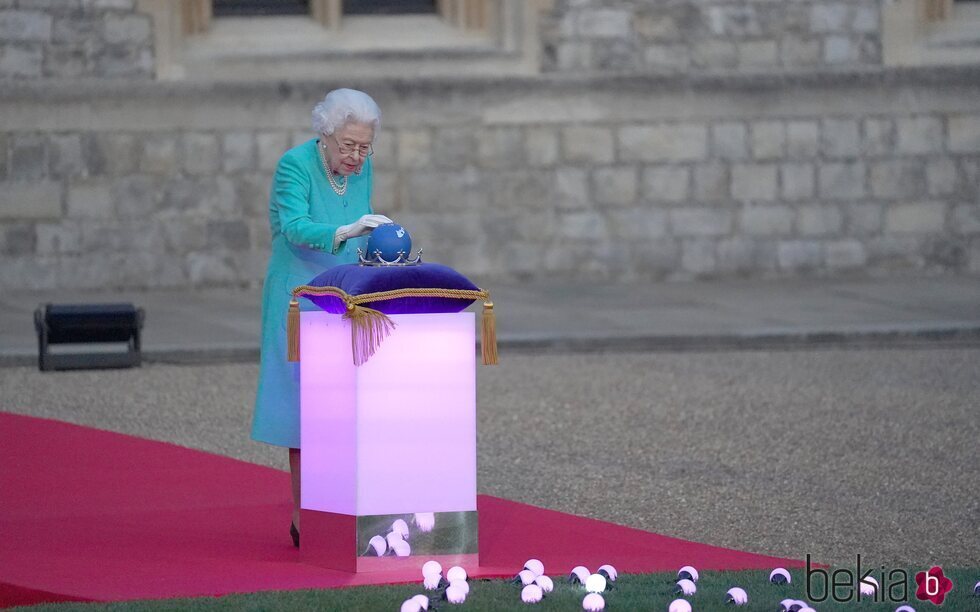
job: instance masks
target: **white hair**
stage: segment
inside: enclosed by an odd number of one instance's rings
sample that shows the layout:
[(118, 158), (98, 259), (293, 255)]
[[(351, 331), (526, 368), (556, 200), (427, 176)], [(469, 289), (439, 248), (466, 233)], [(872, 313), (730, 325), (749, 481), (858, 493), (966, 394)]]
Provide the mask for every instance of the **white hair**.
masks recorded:
[(380, 125), (381, 117), (380, 109), (373, 99), (365, 93), (357, 90), (344, 88), (331, 91), (314, 108), (312, 112), (312, 127), (318, 133), (330, 135), (350, 121), (372, 125), (376, 132)]

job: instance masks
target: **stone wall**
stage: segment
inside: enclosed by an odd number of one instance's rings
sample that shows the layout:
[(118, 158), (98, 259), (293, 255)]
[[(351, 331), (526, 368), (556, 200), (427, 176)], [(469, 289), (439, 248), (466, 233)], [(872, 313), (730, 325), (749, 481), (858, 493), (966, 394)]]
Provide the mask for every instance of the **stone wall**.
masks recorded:
[(134, 0), (0, 0), (0, 79), (38, 79), (91, 77), (140, 79), (153, 77), (154, 67), (151, 18), (135, 12)]
[(681, 0), (635, 1), (613, 0), (559, 0), (542, 21), (543, 68), (552, 71), (609, 70), (678, 71), (787, 69), (872, 65), (881, 64), (880, 9), (878, 0)]
[[(911, 271), (980, 271), (980, 70), (970, 68), (900, 72), (881, 71), (745, 77), (537, 77), (489, 80), (345, 82), (374, 94), (386, 115), (376, 146), (375, 207), (407, 226), (429, 257), (481, 278), (523, 279), (557, 276), (619, 280), (749, 276), (884, 274)], [(312, 136), (306, 126), (312, 104), (335, 83), (257, 84), (122, 83), (59, 87), (26, 82), (0, 95), (0, 288), (112, 287), (261, 283), (268, 246), (268, 189), (277, 158), (289, 146)]]

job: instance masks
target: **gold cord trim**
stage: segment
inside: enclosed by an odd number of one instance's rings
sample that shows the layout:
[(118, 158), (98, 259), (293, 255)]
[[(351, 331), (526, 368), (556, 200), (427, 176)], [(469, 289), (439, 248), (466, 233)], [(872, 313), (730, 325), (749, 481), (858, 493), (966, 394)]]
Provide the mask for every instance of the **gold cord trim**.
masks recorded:
[(287, 328), (288, 361), (299, 361), (299, 316), (298, 297), (322, 296), (333, 296), (343, 301), (346, 307), (344, 318), (351, 321), (353, 358), (356, 365), (362, 365), (371, 357), (396, 325), (390, 318), (379, 311), (362, 305), (368, 303), (410, 297), (433, 297), (455, 299), (484, 300), (481, 333), (481, 348), (484, 365), (498, 365), (495, 316), (489, 292), (484, 290), (472, 290), (429, 288), (406, 288), (353, 296), (336, 287), (317, 287), (303, 285), (292, 289)]

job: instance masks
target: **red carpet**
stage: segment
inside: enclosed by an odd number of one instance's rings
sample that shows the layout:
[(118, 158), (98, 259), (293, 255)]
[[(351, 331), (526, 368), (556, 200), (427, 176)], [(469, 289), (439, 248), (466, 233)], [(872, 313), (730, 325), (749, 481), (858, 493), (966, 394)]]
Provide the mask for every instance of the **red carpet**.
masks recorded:
[[(288, 475), (284, 472), (187, 448), (59, 422), (0, 413), (0, 607), (56, 601), (104, 601), (218, 595), (232, 593), (420, 581), (416, 569), (353, 575), (303, 564), (288, 538)], [(593, 568), (610, 562), (622, 572), (673, 571), (687, 563), (704, 570), (803, 566), (801, 562), (712, 547), (487, 496), (480, 496), (481, 567), (470, 570), (471, 576), (512, 576), (532, 556), (542, 559), (550, 575), (564, 574), (579, 563)]]

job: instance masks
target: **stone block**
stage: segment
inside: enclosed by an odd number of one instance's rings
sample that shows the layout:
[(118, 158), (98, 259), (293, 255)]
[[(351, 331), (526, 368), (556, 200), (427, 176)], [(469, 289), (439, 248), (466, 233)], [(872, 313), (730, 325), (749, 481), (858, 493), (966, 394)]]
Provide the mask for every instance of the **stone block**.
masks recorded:
[(74, 178), (87, 176), (88, 170), (83, 155), (81, 137), (77, 134), (52, 135), (50, 142), (49, 155), (49, 175), (54, 178)]
[(835, 236), (839, 234), (843, 225), (843, 216), (839, 208), (832, 206), (804, 206), (797, 209), (796, 227), (798, 234), (805, 237), (816, 236)]
[(43, 256), (50, 255), (78, 254), (80, 249), (80, 231), (76, 223), (64, 222), (38, 223), (34, 224), (36, 253)]
[(142, 152), (140, 160), (140, 170), (144, 173), (161, 176), (172, 176), (178, 172), (177, 149), (177, 138), (174, 134), (162, 133), (153, 133), (144, 137), (142, 141)]
[(831, 163), (821, 164), (818, 168), (818, 175), (819, 195), (824, 198), (831, 199), (855, 199), (863, 197), (866, 193), (865, 184), (865, 165), (861, 162), (852, 162), (848, 163)]
[(693, 171), (694, 200), (705, 202), (719, 202), (729, 200), (731, 196), (729, 187), (730, 181), (730, 171), (727, 165), (719, 163), (695, 165)]
[(957, 188), (957, 167), (955, 161), (949, 158), (940, 158), (931, 160), (926, 164), (926, 173), (928, 188), (928, 194), (931, 196), (943, 196), (950, 195), (956, 192)]
[(662, 238), (668, 234), (668, 216), (665, 210), (649, 207), (633, 207), (631, 208), (620, 208), (609, 210), (607, 216), (610, 233), (613, 238), (641, 241), (656, 238)]
[(642, 175), (643, 188), (642, 192), (644, 200), (654, 202), (682, 202), (688, 199), (690, 194), (691, 173), (689, 167), (679, 166), (657, 166), (644, 168)]
[(822, 62), (822, 56), (821, 41), (819, 37), (790, 35), (784, 35), (780, 42), (780, 57), (784, 65), (790, 67), (801, 67), (814, 66)]
[(192, 252), (187, 255), (186, 264), (188, 279), (192, 285), (198, 286), (218, 284), (230, 285), (239, 280), (233, 256), (229, 253), (220, 253), (209, 251), (204, 252)]
[(52, 25), (52, 17), (43, 11), (33, 10), (2, 10), (0, 14), (0, 42), (47, 42), (51, 41)]
[(222, 144), (222, 165), (225, 173), (238, 173), (251, 171), (255, 168), (256, 148), (254, 136), (251, 132), (243, 131), (235, 131), (222, 134), (221, 138)]
[(897, 133), (897, 147), (900, 152), (911, 154), (921, 154), (941, 152), (943, 149), (944, 133), (942, 121), (935, 117), (921, 116), (923, 117), (902, 118), (896, 119)]
[(887, 207), (885, 212), (884, 229), (886, 233), (934, 233), (944, 231), (947, 206), (941, 202), (926, 202), (922, 203), (901, 204)]
[(602, 71), (613, 70), (620, 71), (639, 67), (640, 58), (639, 50), (633, 41), (626, 39), (607, 40), (595, 41), (592, 48), (593, 69)]
[(824, 260), (821, 242), (802, 240), (786, 240), (778, 242), (777, 249), (777, 262), (780, 269), (788, 271), (794, 271), (818, 269), (823, 265)]
[[(523, 214), (532, 215), (554, 208), (557, 195), (554, 188), (555, 180), (551, 172), (536, 170), (532, 171), (514, 170), (496, 172), (493, 178), (495, 183), (490, 195), (490, 202), (497, 209), (509, 209), (519, 211)], [(474, 186), (467, 186), (466, 194), (470, 200), (461, 202), (461, 208), (478, 209), (481, 201), (473, 198), (486, 197)]]
[(14, 135), (10, 141), (9, 168), (9, 177), (15, 181), (35, 181), (44, 179), (47, 175), (48, 157), (47, 138), (42, 135)]
[(88, 135), (83, 142), (90, 175), (95, 176), (105, 175), (114, 176), (126, 176), (136, 171), (139, 163), (140, 144), (133, 134), (123, 133), (101, 133)]
[(785, 125), (779, 121), (760, 121), (751, 123), (751, 137), (753, 158), (761, 160), (768, 160), (782, 158), (784, 154), (784, 149), (786, 142)]
[(731, 181), (731, 193), (733, 198), (739, 201), (771, 201), (776, 199), (778, 181), (777, 166), (773, 164), (734, 164), (731, 170), (732, 174)]
[(749, 41), (737, 43), (738, 62), (740, 66), (771, 66), (779, 64), (777, 41), (771, 40), (759, 40), (757, 41)]
[(670, 209), (668, 212), (672, 236), (680, 237), (723, 236), (728, 234), (732, 231), (733, 216), (730, 210), (700, 207)]
[(189, 175), (202, 176), (210, 176), (218, 172), (221, 167), (220, 146), (217, 138), (214, 134), (197, 132), (183, 134), (181, 141), (183, 170)]
[(825, 254), (826, 266), (832, 270), (855, 269), (865, 267), (868, 257), (865, 247), (861, 242), (853, 239), (846, 239), (844, 240), (836, 240), (830, 241), (825, 244)]
[(592, 171), (592, 178), (594, 193), (594, 199), (598, 204), (607, 205), (628, 205), (636, 202), (638, 190), (637, 170), (632, 167), (607, 167), (605, 168), (598, 168)]
[(608, 231), (606, 218), (597, 211), (593, 210), (583, 210), (579, 211), (563, 211), (556, 217), (556, 235), (561, 239), (579, 241), (586, 240), (594, 244), (600, 239), (608, 239)]
[(614, 159), (613, 133), (609, 128), (590, 126), (568, 126), (561, 129), (562, 155), (566, 162), (573, 162), (612, 163)]
[(925, 169), (921, 161), (916, 159), (900, 159), (898, 160), (889, 160), (872, 163), (870, 167), (870, 186), (872, 195), (879, 198), (899, 198), (920, 196), (926, 188), (926, 176)]
[(15, 257), (31, 255), (35, 253), (36, 237), (34, 224), (20, 222), (12, 224), (4, 224), (0, 225), (0, 253), (6, 256), (11, 256)]
[(856, 204), (845, 205), (843, 209), (845, 220), (845, 232), (847, 235), (860, 236), (865, 236), (877, 234), (880, 232), (883, 226), (883, 207), (879, 204)]
[(633, 18), (633, 28), (637, 35), (646, 40), (662, 42), (683, 42), (685, 32), (675, 16), (663, 10), (652, 10), (639, 8)]
[(71, 218), (89, 218), (107, 219), (115, 217), (115, 210), (111, 184), (105, 182), (85, 181), (71, 183), (68, 188), (67, 199), (67, 216)]
[(576, 25), (577, 34), (586, 39), (626, 39), (633, 33), (630, 22), (631, 11), (624, 9), (590, 9), (581, 11), (577, 14)]
[(739, 211), (739, 227), (744, 234), (751, 236), (784, 236), (791, 234), (795, 215), (793, 209), (785, 206), (746, 206)]
[(491, 127), (481, 131), (478, 137), (478, 162), (481, 167), (493, 169), (502, 168), (519, 168), (525, 165), (523, 135), (519, 127)]
[(161, 198), (162, 191), (159, 179), (146, 175), (135, 174), (130, 176), (121, 178), (114, 182), (112, 186), (112, 197), (115, 204), (116, 214), (123, 218), (148, 219), (157, 211)]
[(825, 156), (832, 158), (855, 157), (860, 154), (860, 131), (858, 121), (849, 119), (830, 119), (822, 121), (821, 144), (821, 149)]
[(827, 36), (824, 40), (824, 61), (829, 64), (838, 64), (857, 63), (861, 58), (861, 46), (854, 41), (851, 37), (845, 36)]
[(680, 248), (678, 241), (667, 237), (662, 237), (655, 240), (637, 240), (629, 244), (632, 270), (637, 274), (645, 278), (662, 278), (676, 270), (679, 264)]
[(703, 124), (684, 124), (637, 125), (619, 128), (619, 158), (623, 161), (662, 162), (693, 161), (705, 159), (707, 155), (707, 126)]
[(872, 34), (880, 32), (879, 8), (876, 2), (863, 5), (853, 7), (853, 13), (850, 25), (852, 30), (856, 32)]
[(811, 199), (815, 193), (815, 165), (808, 163), (786, 163), (780, 165), (781, 183), (781, 196), (788, 201)]
[(891, 119), (879, 118), (872, 118), (863, 120), (863, 143), (862, 150), (865, 154), (872, 155), (884, 155), (893, 153), (896, 147), (896, 141), (895, 124)]
[(52, 24), (52, 40), (65, 44), (91, 44), (102, 39), (102, 22), (95, 13), (83, 14), (74, 11), (69, 13), (54, 16)]
[[(397, 134), (394, 130), (386, 128), (382, 128), (375, 136), (372, 146), (374, 153), (372, 159), (372, 163), (375, 170), (393, 168), (397, 167), (397, 145), (398, 141)], [(466, 160), (472, 159), (472, 155), (468, 153)], [(260, 161), (262, 160), (262, 152), (260, 147)], [(267, 151), (266, 155), (272, 155), (272, 151)], [(437, 142), (436, 147), (440, 146)]]
[[(277, 168), (279, 160), (288, 149), (290, 144), (288, 134), (280, 131), (274, 132), (261, 132), (256, 135), (257, 161), (259, 170), (273, 171)], [(377, 137), (375, 148), (376, 152), (375, 157), (378, 157), (378, 148), (377, 144), (381, 139)], [(393, 140), (393, 138), (389, 138), (386, 140)]]
[(70, 45), (52, 44), (47, 46), (42, 68), (44, 75), (53, 78), (62, 78), (83, 77), (93, 73), (93, 63), (88, 46), (83, 43)]
[(145, 78), (152, 77), (154, 70), (154, 56), (151, 48), (147, 46), (123, 45), (111, 45), (105, 47), (102, 53), (96, 57), (95, 72), (97, 76), (108, 77), (118, 77)]
[(662, 69), (683, 70), (689, 67), (691, 63), (691, 57), (690, 50), (686, 45), (680, 44), (652, 44), (644, 47), (642, 53), (643, 61), (644, 65), (651, 68)]
[[(190, 252), (204, 250), (208, 243), (207, 234), (209, 221), (203, 218), (181, 215), (159, 221), (158, 226), (158, 232), (163, 240), (165, 251), (172, 254), (183, 255)], [(267, 222), (263, 224), (266, 235), (270, 234)]]
[(432, 161), (432, 133), (426, 129), (407, 129), (398, 131), (398, 167), (411, 169), (424, 168), (430, 165)]
[(206, 244), (211, 249), (245, 250), (249, 248), (250, 242), (248, 225), (243, 220), (212, 220), (207, 222), (206, 231)]
[(524, 158), (530, 166), (541, 167), (550, 167), (555, 165), (560, 157), (558, 129), (550, 127), (530, 127), (525, 130), (524, 138), (525, 150)]
[(948, 120), (948, 142), (949, 150), (958, 153), (980, 153), (980, 113), (971, 115), (951, 115)]
[(789, 121), (786, 126), (786, 152), (789, 157), (799, 159), (807, 159), (816, 157), (820, 150), (820, 137), (819, 124), (815, 121)]
[(715, 123), (711, 128), (711, 137), (712, 155), (721, 159), (732, 160), (741, 160), (748, 157), (748, 129), (746, 124), (738, 122)]
[(584, 209), (590, 207), (591, 201), (591, 196), (589, 188), (589, 178), (586, 170), (570, 167), (559, 167), (555, 172), (555, 187), (557, 199), (556, 203), (559, 209)]
[(764, 270), (773, 270), (776, 266), (776, 254), (775, 243), (771, 241), (743, 236), (737, 236), (730, 238), (725, 238), (718, 241), (716, 247), (717, 271), (723, 273), (757, 273)]
[(558, 45), (557, 49), (556, 60), (560, 71), (587, 70), (592, 69), (593, 60), (592, 45), (586, 42), (563, 42)]
[(715, 250), (715, 241), (707, 239), (688, 239), (681, 242), (681, 267), (683, 271), (696, 275), (708, 275), (714, 273), (717, 269), (717, 260)]
[(980, 204), (965, 204), (955, 206), (952, 211), (952, 228), (955, 233), (963, 235), (975, 235), (980, 234)]
[(691, 48), (691, 62), (695, 67), (712, 69), (737, 67), (738, 62), (738, 52), (734, 43), (725, 40), (715, 39), (698, 39)]
[(850, 23), (848, 5), (843, 2), (817, 2), (811, 5), (810, 14), (810, 30), (815, 33), (829, 33), (844, 32), (848, 31)]
[(105, 42), (111, 45), (118, 44), (139, 44), (148, 42), (152, 31), (151, 19), (147, 16), (136, 14), (126, 14), (107, 12), (103, 19), (103, 35)]
[(43, 47), (39, 42), (30, 44), (0, 44), (0, 77), (19, 77), (36, 78), (42, 76), (43, 60), (44, 56)]

